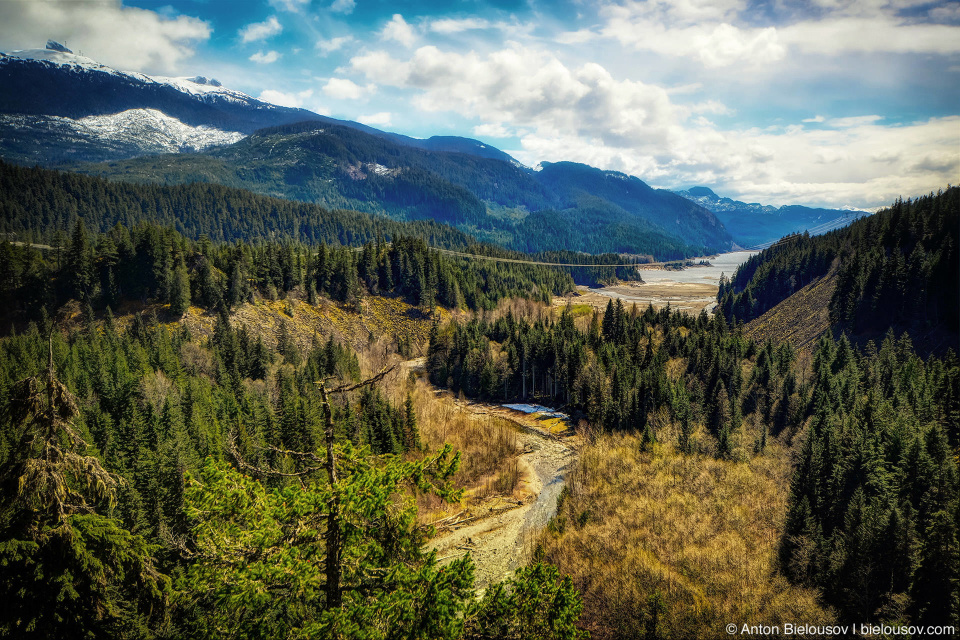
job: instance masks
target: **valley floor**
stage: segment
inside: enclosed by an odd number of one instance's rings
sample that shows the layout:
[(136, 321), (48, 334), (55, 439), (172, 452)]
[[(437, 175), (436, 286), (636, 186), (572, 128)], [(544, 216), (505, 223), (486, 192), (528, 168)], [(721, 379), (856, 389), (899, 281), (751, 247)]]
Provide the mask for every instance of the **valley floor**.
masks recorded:
[(446, 562), (470, 553), (475, 564), (476, 576), (475, 586), (481, 590), (508, 577), (529, 560), (537, 538), (556, 512), (557, 500), (565, 484), (565, 478), (578, 459), (583, 442), (563, 420), (536, 414), (528, 414), (493, 404), (456, 401), (457, 408), (476, 420), (493, 416), (508, 423), (515, 433), (517, 443), (522, 453), (517, 457), (519, 477), (515, 490), (507, 494), (494, 494), (449, 516), (434, 520), (439, 535), (428, 544), (429, 548), (437, 550), (439, 559)]
[(606, 306), (610, 299), (621, 299), (628, 310), (634, 303), (641, 310), (652, 304), (656, 310), (669, 305), (673, 309), (678, 309), (694, 315), (698, 314), (701, 310), (712, 308), (715, 304), (718, 286), (706, 283), (661, 281), (653, 283), (641, 283), (627, 282), (616, 285), (598, 288), (579, 286), (574, 294), (554, 298), (554, 307), (563, 307), (569, 302), (574, 305), (589, 305), (602, 311)]

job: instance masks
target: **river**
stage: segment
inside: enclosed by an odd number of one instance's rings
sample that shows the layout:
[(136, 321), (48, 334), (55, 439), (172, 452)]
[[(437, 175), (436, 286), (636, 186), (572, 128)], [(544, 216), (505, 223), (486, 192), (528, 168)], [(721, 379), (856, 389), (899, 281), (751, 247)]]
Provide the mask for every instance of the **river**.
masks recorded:
[[(732, 276), (738, 267), (758, 252), (738, 251), (707, 258), (711, 266), (694, 266), (679, 270), (669, 270), (661, 268), (641, 269), (642, 283), (623, 283), (611, 286), (591, 288), (580, 287), (576, 303), (587, 304), (603, 309), (610, 298), (620, 299), (627, 305), (637, 304), (641, 309), (651, 303), (657, 309), (669, 304), (673, 308), (695, 315), (705, 308), (709, 313), (716, 304), (716, 296), (721, 275)], [(566, 304), (566, 298), (557, 298), (556, 305)]]
[[(739, 251), (726, 253), (710, 258), (703, 258), (710, 262), (711, 266), (698, 266), (686, 268), (682, 270), (668, 270), (660, 268), (646, 269), (641, 270), (641, 276), (645, 282), (654, 283), (664, 282), (695, 283), (711, 284), (718, 287), (721, 274), (731, 277), (738, 267), (758, 252), (754, 251)], [(700, 260), (695, 258), (694, 262)]]

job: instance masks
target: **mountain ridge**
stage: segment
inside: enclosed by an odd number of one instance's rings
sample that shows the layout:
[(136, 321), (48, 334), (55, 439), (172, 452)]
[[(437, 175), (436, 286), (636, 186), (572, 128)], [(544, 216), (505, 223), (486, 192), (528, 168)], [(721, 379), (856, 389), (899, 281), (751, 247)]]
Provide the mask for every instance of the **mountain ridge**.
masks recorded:
[(801, 205), (765, 205), (757, 203), (748, 203), (720, 196), (707, 186), (696, 186), (683, 190), (677, 190), (673, 192), (706, 208), (716, 215), (740, 245), (747, 247), (759, 246), (794, 233), (808, 231), (816, 235), (844, 226), (854, 219), (871, 214), (866, 211), (812, 207)]

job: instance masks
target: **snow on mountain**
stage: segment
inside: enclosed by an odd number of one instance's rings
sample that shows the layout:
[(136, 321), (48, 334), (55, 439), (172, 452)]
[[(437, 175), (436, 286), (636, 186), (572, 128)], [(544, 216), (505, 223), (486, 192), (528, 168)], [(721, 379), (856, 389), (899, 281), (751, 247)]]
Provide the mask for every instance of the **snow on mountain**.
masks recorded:
[[(125, 138), (136, 138), (146, 147), (160, 151), (199, 151), (212, 146), (231, 144), (243, 139), (245, 135), (238, 132), (223, 131), (209, 126), (190, 126), (155, 109), (133, 109), (116, 114), (104, 116), (89, 116), (73, 121), (78, 132), (110, 140), (121, 140)], [(60, 118), (65, 121), (70, 119)]]
[(135, 72), (120, 71), (89, 58), (75, 54), (67, 50), (47, 49), (20, 50), (4, 53), (0, 51), (0, 65), (6, 58), (44, 62), (76, 70), (90, 71), (104, 73), (145, 83), (152, 83), (170, 86), (186, 94), (200, 98), (206, 102), (212, 97), (240, 103), (261, 105), (265, 107), (272, 106), (241, 92), (223, 87), (219, 81), (202, 76), (186, 77), (174, 77), (152, 76)]
[(9, 136), (14, 139), (17, 135), (42, 134), (41, 140), (54, 138), (79, 154), (88, 153), (90, 148), (99, 149), (103, 154), (113, 150), (135, 149), (137, 153), (150, 153), (198, 152), (214, 146), (233, 144), (247, 136), (241, 133), (221, 130), (213, 127), (188, 125), (155, 109), (132, 109), (115, 114), (91, 116), (75, 119), (58, 116), (0, 114), (0, 128), (18, 132)]

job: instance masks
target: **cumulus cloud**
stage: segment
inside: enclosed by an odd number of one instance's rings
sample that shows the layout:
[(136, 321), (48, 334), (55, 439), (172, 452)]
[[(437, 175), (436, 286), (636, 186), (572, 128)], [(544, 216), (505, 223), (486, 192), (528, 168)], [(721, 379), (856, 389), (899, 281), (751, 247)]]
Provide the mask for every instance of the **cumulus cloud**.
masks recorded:
[(120, 0), (109, 0), (93, 3), (64, 0), (50, 0), (46, 2), (0, 2), (0, 40), (6, 50), (42, 47), (48, 38), (64, 41), (75, 51), (82, 50), (86, 56), (116, 68), (154, 73), (173, 73), (179, 70), (181, 63), (194, 54), (193, 45), (209, 39), (212, 29), (206, 21), (183, 15), (169, 17), (150, 10), (123, 6)]
[(871, 124), (883, 119), (883, 117), (878, 115), (866, 115), (862, 116), (856, 116), (830, 119), (826, 124), (836, 128), (848, 128)]
[(512, 131), (508, 129), (501, 123), (486, 123), (473, 127), (473, 133), (475, 136), (489, 138), (508, 138), (517, 135)]
[(280, 59), (281, 55), (276, 51), (272, 50), (265, 53), (259, 51), (249, 57), (250, 61), (260, 64), (270, 64), (275, 62)]
[(355, 100), (366, 96), (375, 92), (377, 88), (372, 83), (365, 86), (361, 86), (348, 79), (336, 78), (330, 78), (323, 88), (323, 92), (328, 96), (332, 98), (344, 100)]
[(260, 41), (276, 35), (282, 32), (283, 28), (276, 16), (272, 16), (265, 21), (260, 23), (252, 23), (239, 30), (238, 33), (244, 43)]
[[(432, 46), (421, 47), (403, 60), (378, 50), (353, 57), (349, 69), (370, 81), (415, 92), (412, 102), (424, 111), (454, 113), (479, 120), (473, 134), (492, 137), (516, 135), (522, 148), (507, 151), (529, 166), (541, 161), (571, 160), (632, 174), (659, 186), (676, 187), (688, 184), (715, 184), (748, 201), (842, 205), (879, 206), (899, 194), (923, 193), (954, 180), (960, 164), (954, 148), (960, 117), (940, 118), (899, 126), (883, 126), (879, 115), (829, 119), (819, 116), (808, 120), (826, 123), (827, 128), (806, 128), (799, 124), (761, 129), (749, 128), (723, 129), (705, 119), (702, 114), (726, 114), (730, 108), (716, 100), (673, 102), (684, 98), (684, 91), (673, 95), (663, 87), (616, 77), (596, 63), (568, 67), (550, 52), (517, 46), (485, 55), (440, 50)], [(876, 160), (884, 154), (896, 153), (901, 161)]]
[(355, 0), (336, 0), (330, 5), (330, 10), (336, 13), (341, 13), (348, 15), (352, 13), (356, 5)]
[(367, 115), (358, 116), (357, 121), (368, 126), (391, 126), (392, 113), (388, 112), (378, 112), (378, 113)]
[(287, 93), (276, 90), (267, 89), (260, 93), (258, 99), (262, 101), (282, 106), (297, 108), (304, 107), (306, 101), (313, 96), (313, 91), (309, 89), (299, 92), (293, 92)]
[(351, 68), (377, 83), (423, 90), (414, 102), (426, 111), (452, 111), (494, 122), (508, 122), (515, 126), (533, 126), (542, 131), (573, 132), (617, 145), (626, 144), (652, 148), (663, 143), (667, 130), (680, 116), (662, 88), (634, 81), (617, 81), (600, 65), (589, 63), (571, 70), (551, 54), (518, 46), (482, 57), (475, 53), (459, 54), (428, 46), (418, 49), (408, 61), (397, 60), (384, 52), (372, 52), (352, 58)]
[(386, 41), (395, 41), (407, 47), (411, 47), (416, 42), (416, 35), (412, 27), (406, 22), (401, 14), (394, 14), (391, 20), (385, 26), (381, 32), (381, 38)]
[(341, 49), (345, 45), (353, 41), (353, 37), (348, 35), (349, 36), (342, 36), (329, 39), (322, 39), (317, 41), (315, 47), (325, 55)]
[[(901, 17), (899, 10), (929, 4), (924, 2), (836, 2), (829, 0), (817, 1), (819, 16), (790, 19), (776, 26), (754, 27), (751, 11), (743, 0), (700, 1), (696, 0), (652, 0), (605, 5), (600, 12), (604, 23), (599, 33), (634, 49), (666, 56), (696, 58), (707, 68), (726, 67), (734, 64), (756, 66), (784, 60), (791, 49), (803, 53), (833, 56), (850, 52), (871, 53), (878, 52), (948, 54), (960, 53), (960, 25), (936, 23), (951, 22), (955, 11), (929, 11), (931, 22)], [(591, 32), (580, 31), (561, 35), (561, 41), (575, 43), (591, 38)]]
[(484, 19), (476, 18), (454, 19), (448, 18), (432, 20), (429, 25), (430, 31), (443, 34), (450, 34), (457, 33), (469, 30), (484, 29), (491, 27), (490, 22)]
[(674, 25), (647, 11), (635, 15), (623, 7), (611, 7), (606, 10), (607, 22), (602, 30), (602, 34), (634, 49), (650, 51), (661, 55), (697, 58), (705, 67), (714, 68), (727, 66), (737, 63), (752, 65), (776, 61), (785, 57), (786, 49), (775, 28), (738, 27), (725, 22), (716, 24), (704, 23), (685, 25)]
[(803, 119), (802, 122), (805, 123), (820, 123), (824, 122), (826, 118), (819, 114), (811, 118)]
[(884, 15), (873, 17), (836, 17), (815, 21), (805, 21), (777, 29), (779, 37), (784, 44), (791, 45), (804, 52), (834, 56), (849, 52), (872, 53), (885, 52), (900, 53), (953, 54), (960, 52), (960, 26), (940, 24), (909, 23), (895, 16)]

